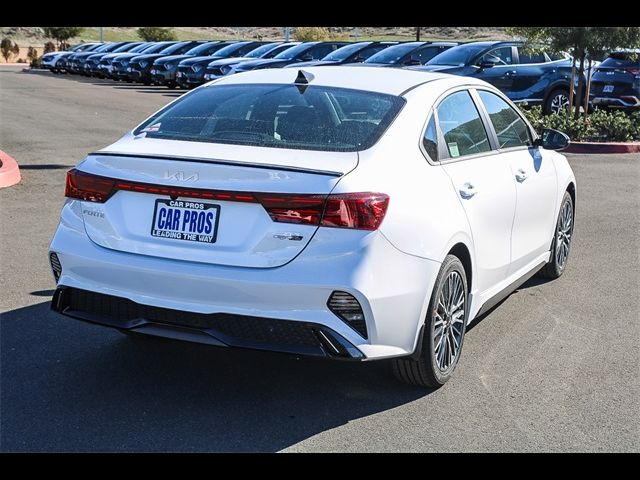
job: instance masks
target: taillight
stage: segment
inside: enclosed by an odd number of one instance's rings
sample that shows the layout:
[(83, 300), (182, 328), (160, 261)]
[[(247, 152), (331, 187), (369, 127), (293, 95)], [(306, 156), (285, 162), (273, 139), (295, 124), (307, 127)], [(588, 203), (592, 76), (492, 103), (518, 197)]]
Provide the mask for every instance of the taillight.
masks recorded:
[(640, 74), (640, 68), (632, 67), (630, 68), (626, 68), (626, 71), (631, 74), (633, 75), (637, 75)]
[(377, 230), (385, 216), (389, 201), (388, 195), (379, 193), (361, 192), (355, 193), (324, 195), (294, 195), (254, 194), (258, 200), (269, 214), (273, 221), (279, 222), (367, 230)]
[(67, 172), (65, 192), (65, 197), (75, 198), (87, 201), (102, 203), (106, 201), (114, 192), (115, 180), (108, 178), (85, 173), (74, 169)]
[(381, 193), (364, 192), (326, 195), (322, 194), (286, 194), (239, 192), (174, 187), (115, 179), (91, 174), (72, 169), (67, 174), (65, 196), (91, 202), (104, 203), (117, 191), (121, 190), (142, 193), (220, 201), (226, 201), (250, 203), (260, 203), (274, 222), (278, 222), (366, 230), (376, 230), (384, 219), (389, 201), (389, 196)]

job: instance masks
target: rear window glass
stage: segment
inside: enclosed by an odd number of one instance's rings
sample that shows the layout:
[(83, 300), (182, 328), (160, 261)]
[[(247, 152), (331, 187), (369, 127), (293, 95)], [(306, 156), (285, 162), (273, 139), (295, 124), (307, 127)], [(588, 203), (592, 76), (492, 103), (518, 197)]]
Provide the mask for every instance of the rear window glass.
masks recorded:
[(367, 149), (375, 143), (399, 112), (406, 101), (399, 96), (349, 89), (316, 86), (298, 87), (292, 84), (244, 84), (240, 85), (218, 85), (199, 89), (175, 102), (150, 118), (134, 131), (134, 135), (143, 135), (152, 138), (282, 148), (330, 151), (354, 151)]
[(632, 54), (634, 53), (620, 52), (616, 52), (612, 54), (601, 63), (601, 66), (606, 67), (612, 68), (625, 67), (640, 67), (640, 53)]

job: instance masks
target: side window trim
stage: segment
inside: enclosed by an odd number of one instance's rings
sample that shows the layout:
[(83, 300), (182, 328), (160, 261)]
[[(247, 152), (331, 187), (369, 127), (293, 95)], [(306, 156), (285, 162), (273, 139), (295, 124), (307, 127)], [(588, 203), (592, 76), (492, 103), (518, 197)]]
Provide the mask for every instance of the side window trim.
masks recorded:
[(479, 87), (470, 89), (472, 92), (472, 97), (476, 103), (478, 108), (482, 113), (481, 115), (483, 122), (487, 125), (491, 132), (492, 148), (499, 152), (533, 148), (532, 147), (520, 146), (499, 149), (499, 142), (493, 125), (482, 101), (477, 92), (477, 90), (486, 91), (495, 95), (496, 95), (510, 105), (518, 116), (525, 124), (528, 128), (530, 139), (532, 143), (539, 137), (527, 119), (517, 108), (513, 108), (512, 104), (507, 97), (501, 94), (488, 88)]
[(469, 92), (474, 103), (480, 115), (480, 117), (489, 138), (489, 143), (493, 152), (499, 150), (499, 144), (496, 132), (492, 122), (488, 113), (475, 88), (470, 88)]
[[(439, 165), (444, 160), (446, 161), (449, 157), (448, 150), (443, 146), (445, 145), (443, 136), (440, 130), (437, 113), (437, 109), (434, 105), (430, 110), (427, 116), (427, 119), (423, 126), (419, 140), (419, 149), (429, 164), (434, 165)], [(433, 118), (436, 133), (438, 152), (438, 159), (433, 159), (426, 150), (423, 142), (430, 123)]]

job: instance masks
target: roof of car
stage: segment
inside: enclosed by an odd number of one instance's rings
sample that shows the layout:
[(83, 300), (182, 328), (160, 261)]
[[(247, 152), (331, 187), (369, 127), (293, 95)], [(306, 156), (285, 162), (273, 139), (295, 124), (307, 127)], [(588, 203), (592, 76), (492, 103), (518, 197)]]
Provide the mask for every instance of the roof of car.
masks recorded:
[(356, 89), (398, 95), (416, 86), (429, 81), (445, 79), (448, 85), (453, 86), (460, 84), (484, 84), (484, 82), (472, 78), (439, 73), (428, 72), (391, 68), (364, 67), (354, 68), (350, 66), (329, 66), (315, 67), (311, 66), (298, 69), (294, 68), (254, 70), (224, 77), (210, 85), (228, 85), (248, 83), (257, 84), (255, 83), (293, 84), (298, 74), (299, 69), (314, 76), (308, 85), (317, 85)]

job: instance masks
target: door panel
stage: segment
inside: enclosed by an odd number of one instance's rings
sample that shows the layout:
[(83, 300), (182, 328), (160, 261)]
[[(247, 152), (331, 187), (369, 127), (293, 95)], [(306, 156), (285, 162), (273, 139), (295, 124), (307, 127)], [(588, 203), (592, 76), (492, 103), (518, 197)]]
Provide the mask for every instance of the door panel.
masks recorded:
[(555, 167), (550, 153), (538, 148), (525, 149), (501, 154), (508, 160), (513, 177), (516, 181), (517, 203), (514, 220), (511, 250), (512, 254), (510, 274), (523, 267), (550, 248), (556, 217), (557, 180)]
[(516, 200), (516, 189), (508, 158), (503, 154), (496, 154), (442, 165), (445, 171), (451, 179), (453, 187), (466, 213), (470, 226), (474, 243), (476, 270), (475, 284), (479, 293), (484, 291), (507, 278), (511, 255), (511, 236)]

